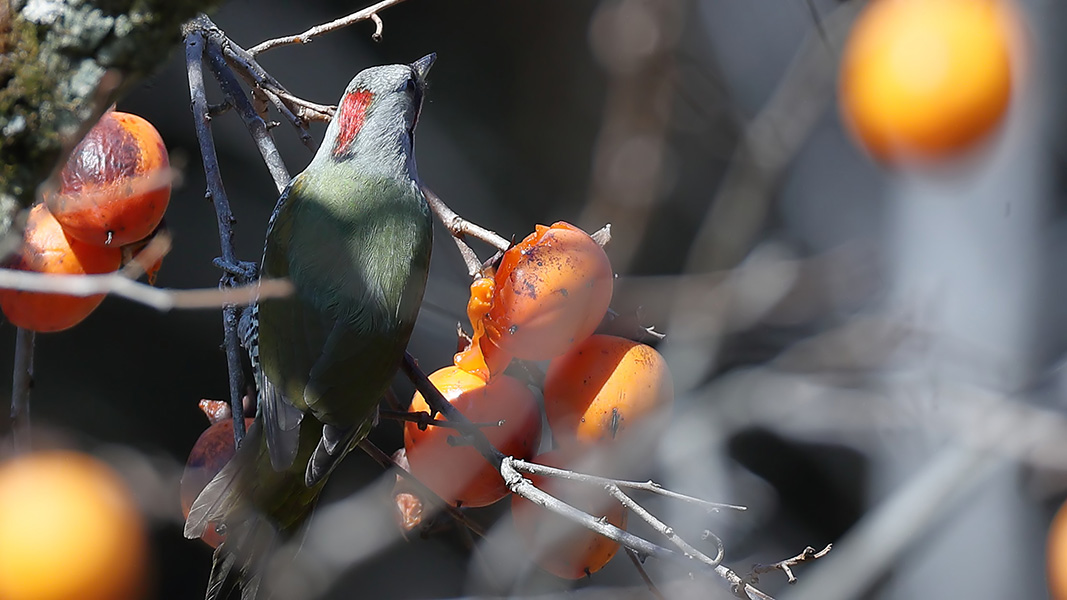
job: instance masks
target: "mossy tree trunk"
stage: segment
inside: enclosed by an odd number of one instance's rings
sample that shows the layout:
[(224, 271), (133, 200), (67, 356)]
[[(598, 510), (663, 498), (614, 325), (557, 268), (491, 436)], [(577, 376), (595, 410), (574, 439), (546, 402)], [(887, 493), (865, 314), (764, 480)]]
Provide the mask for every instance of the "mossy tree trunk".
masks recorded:
[(10, 233), (20, 209), (33, 203), (39, 187), (104, 110), (167, 59), (180, 41), (180, 25), (199, 12), (211, 9), (222, 0), (0, 0), (0, 240), (11, 242)]

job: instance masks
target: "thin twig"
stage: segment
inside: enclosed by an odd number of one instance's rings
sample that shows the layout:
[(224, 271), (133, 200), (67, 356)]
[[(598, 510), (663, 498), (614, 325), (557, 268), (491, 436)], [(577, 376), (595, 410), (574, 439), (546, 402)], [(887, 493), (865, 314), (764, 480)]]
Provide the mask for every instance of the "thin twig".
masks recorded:
[(222, 50), (226, 62), (244, 79), (267, 99), (297, 131), (302, 143), (313, 149), (312, 140), (307, 131), (307, 122), (302, 115), (306, 108), (280, 98), (279, 93), (292, 96), (284, 86), (261, 66), (249, 52), (226, 36), (224, 32), (208, 19), (202, 16), (197, 21), (203, 32), (214, 40)]
[(290, 179), (289, 172), (275, 145), (270, 131), (265, 122), (257, 113), (225, 59), (222, 48), (214, 37), (208, 40), (207, 52), (211, 69), (230, 105), (234, 106), (244, 122), (258, 149), (279, 193), (284, 190)]
[(33, 374), (35, 339), (35, 331), (18, 327), (16, 335), (11, 408), (12, 436), (16, 452), (28, 452), (31, 446), (30, 407), (30, 396), (33, 383)]
[[(229, 265), (238, 265), (233, 239), (234, 235), (232, 227), (234, 220), (223, 185), (209, 125), (210, 121), (203, 78), (203, 64), (205, 41), (203, 30), (214, 25), (202, 14), (185, 29), (187, 69), (195, 128), (199, 144), (206, 177), (207, 195), (212, 201), (215, 208), (220, 239), (222, 260)], [(227, 361), (231, 408), (233, 415), (235, 445), (239, 446), (244, 436), (245, 430), (242, 398), (244, 386), (237, 329), (238, 322), (237, 307), (231, 304), (223, 307), (224, 344)], [(230, 288), (235, 282), (235, 276), (231, 273), (224, 273), (220, 281), (220, 288)]]
[(666, 599), (652, 580), (643, 566), (640, 559), (634, 550), (626, 548), (625, 552), (640, 576), (645, 583), (653, 597), (657, 600), (664, 600)]
[(650, 27), (660, 32), (677, 31), (682, 28), (689, 3), (672, 0), (646, 0), (636, 4), (603, 0), (598, 5), (592, 18), (597, 25), (591, 29), (590, 44), (606, 75), (603, 114), (593, 151), (589, 196), (576, 223), (582, 224), (599, 223), (611, 220), (619, 237), (611, 252), (612, 263), (617, 272), (627, 272), (657, 214), (657, 206), (663, 201), (663, 174), (669, 170), (671, 113), (675, 94), (681, 85), (676, 48), (679, 42), (678, 36), (659, 35), (639, 52), (630, 52), (635, 39), (631, 28), (636, 14)]
[(792, 584), (796, 583), (797, 579), (793, 573), (791, 567), (816, 560), (826, 555), (832, 548), (832, 544), (828, 544), (825, 548), (818, 552), (811, 546), (806, 547), (801, 553), (795, 556), (769, 565), (757, 564), (753, 566), (750, 578), (754, 581), (758, 580), (757, 575), (777, 570), (780, 570), (787, 575), (787, 583)]
[(319, 104), (298, 97), (283, 89), (275, 89), (270, 85), (266, 86), (268, 91), (277, 95), (279, 99), (285, 102), (287, 106), (295, 106), (302, 110), (295, 111), (303, 119), (316, 121), (327, 122), (331, 120), (336, 112), (336, 106)]
[(675, 533), (674, 529), (656, 517), (627, 495), (617, 486), (609, 483), (605, 488), (611, 496), (617, 500), (626, 508), (635, 514), (682, 551), (686, 557), (695, 558), (709, 567), (713, 568), (719, 565), (723, 557), (722, 547), (714, 559), (699, 551)]
[(701, 272), (733, 267), (749, 252), (754, 237), (766, 220), (771, 204), (771, 196), (796, 154), (824, 114), (826, 105), (832, 100), (839, 58), (832, 50), (849, 31), (848, 26), (862, 3), (853, 0), (839, 4), (825, 19), (818, 19), (816, 33), (805, 38), (786, 74), (779, 82), (773, 96), (766, 102), (759, 114), (746, 124), (743, 135), (730, 161), (729, 168), (700, 224), (686, 257), (686, 273)]
[(384, 23), (380, 16), (376, 13), (372, 13), (370, 16), (370, 20), (375, 24), (375, 30), (372, 34), (372, 39), (376, 42), (381, 42), (383, 38)]
[(621, 488), (640, 490), (702, 506), (710, 512), (717, 512), (722, 509), (741, 511), (746, 511), (748, 507), (736, 505), (712, 502), (671, 491), (650, 480), (642, 482), (619, 480), (590, 475), (513, 458), (512, 464), (518, 471), (529, 474), (553, 477), (578, 481), (600, 486), (615, 485)]
[(429, 205), (433, 212), (454, 237), (459, 238), (470, 236), (480, 240), (503, 252), (512, 246), (510, 242), (494, 232), (484, 228), (462, 218), (450, 208), (431, 190), (423, 184), (422, 189)]
[(289, 296), (294, 288), (287, 279), (270, 279), (245, 285), (226, 288), (209, 288), (180, 290), (155, 287), (128, 279), (122, 271), (96, 275), (66, 275), (46, 274), (0, 268), (0, 289), (14, 289), (37, 292), (56, 293), (80, 297), (102, 294), (108, 294), (127, 299), (161, 311), (177, 309), (216, 309), (229, 304), (240, 306), (254, 303), (258, 297), (267, 298), (277, 298)]
[(435, 506), (443, 509), (454, 519), (475, 534), (482, 538), (486, 538), (486, 531), (480, 524), (472, 520), (461, 510), (445, 501), (408, 471), (399, 465), (387, 454), (365, 437), (357, 444), (364, 452), (386, 469), (395, 469), (399, 475), (405, 478), (418, 491), (421, 498), (428, 501)]
[(375, 36), (377, 36), (376, 41), (381, 37), (381, 24), (380, 19), (376, 19), (378, 12), (400, 3), (405, 0), (384, 0), (373, 5), (334, 21), (313, 27), (299, 34), (277, 38), (265, 41), (248, 50), (254, 56), (277, 47), (288, 45), (309, 43), (317, 36), (343, 28), (364, 20), (375, 19), (376, 27)]
[(264, 95), (295, 129), (302, 143), (310, 149), (314, 150), (314, 144), (307, 130), (308, 124), (307, 120), (300, 116), (300, 109), (294, 109), (281, 99), (275, 91), (266, 87), (260, 87)]
[(511, 491), (541, 507), (558, 514), (590, 530), (636, 551), (642, 557), (652, 556), (663, 559), (679, 560), (689, 563), (689, 559), (674, 551), (651, 542), (622, 530), (607, 522), (582, 511), (537, 488), (533, 483), (526, 479), (514, 468), (510, 457), (505, 457), (498, 468), (506, 484)]

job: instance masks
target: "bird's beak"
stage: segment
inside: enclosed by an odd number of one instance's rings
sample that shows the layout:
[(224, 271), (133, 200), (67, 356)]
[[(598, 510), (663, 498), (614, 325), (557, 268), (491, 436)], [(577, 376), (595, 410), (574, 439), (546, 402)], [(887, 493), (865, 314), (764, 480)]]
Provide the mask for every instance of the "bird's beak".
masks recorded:
[(411, 64), (411, 66), (421, 81), (425, 81), (426, 76), (436, 59), (436, 53), (430, 53)]

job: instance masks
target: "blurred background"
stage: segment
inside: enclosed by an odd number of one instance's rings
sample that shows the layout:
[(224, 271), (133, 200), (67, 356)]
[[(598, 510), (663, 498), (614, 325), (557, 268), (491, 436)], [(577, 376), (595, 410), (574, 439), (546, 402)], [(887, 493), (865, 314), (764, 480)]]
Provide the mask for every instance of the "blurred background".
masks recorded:
[[(383, 12), (384, 40), (375, 44), (370, 22), (264, 54), (259, 61), (291, 91), (305, 99), (332, 105), (354, 73), (368, 66), (438, 54), (418, 130), (417, 157), (421, 178), (461, 215), (507, 237), (525, 237), (536, 225), (565, 220), (591, 231), (611, 222), (613, 238), (607, 249), (618, 277), (612, 308), (668, 334), (658, 348), (670, 363), (677, 393), (674, 422), (656, 453), (655, 479), (680, 492), (750, 507), (747, 512), (712, 514), (652, 498), (647, 505), (697, 545), (706, 528), (723, 539), (726, 563), (739, 572), (834, 542), (828, 557), (795, 569), (800, 582), (788, 587), (781, 572), (762, 575), (759, 587), (778, 598), (1032, 598), (1045, 596), (1045, 536), (1053, 513), (1067, 494), (1067, 384), (1062, 367), (1067, 344), (1063, 162), (1064, 40), (1067, 5), (1043, 0), (1021, 1), (1027, 47), (1005, 123), (978, 150), (944, 168), (902, 172), (878, 166), (849, 138), (836, 104), (837, 71), (845, 34), (863, 2), (828, 0), (524, 0), (508, 2), (410, 0)], [(199, 541), (182, 538), (177, 483), (186, 455), (207, 423), (196, 404), (202, 398), (225, 399), (228, 392), (220, 313), (211, 310), (162, 313), (111, 297), (84, 324), (65, 332), (38, 336), (32, 408), (35, 427), (100, 453), (130, 477), (152, 521), (155, 598), (199, 598), (207, 579), (212, 551)], [(526, 565), (503, 517), (488, 539), (473, 544), (454, 531), (404, 540), (392, 523), (391, 474), (354, 452), (331, 481), (307, 539), (310, 549), (333, 557), (297, 585), (296, 597), (434, 598), (558, 594), (573, 586)], [(178, 52), (161, 72), (117, 106), (148, 118), (160, 130), (183, 177), (166, 217), (175, 242), (156, 283), (168, 288), (212, 288), (217, 282), (218, 239), (191, 120), (184, 58)], [(258, 262), (268, 217), (278, 194), (238, 116), (227, 113), (211, 121), (233, 213), (239, 258)], [(466, 270), (447, 233), (438, 226), (429, 287), (410, 349), (428, 371), (450, 363), (468, 297)], [(212, 18), (244, 47), (339, 17), (362, 6), (336, 1), (231, 0)], [(602, 571), (574, 585), (574, 597), (649, 597), (630, 561), (619, 555)], [(645, 567), (667, 597), (732, 597), (726, 583), (650, 559)], [(290, 172), (299, 172), (313, 155), (284, 122), (273, 133)], [(389, 452), (402, 444), (399, 426), (385, 422), (372, 438)], [(3, 324), (0, 364), (11, 364), (15, 328)], [(490, 522), (507, 507), (490, 507), (477, 518)], [(410, 385), (397, 381), (398, 395), (410, 396)]]

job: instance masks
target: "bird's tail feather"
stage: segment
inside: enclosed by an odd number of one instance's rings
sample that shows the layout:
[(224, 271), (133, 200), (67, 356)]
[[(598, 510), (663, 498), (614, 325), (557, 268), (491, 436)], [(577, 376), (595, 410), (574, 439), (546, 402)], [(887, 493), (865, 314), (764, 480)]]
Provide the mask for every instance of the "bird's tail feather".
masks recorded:
[(260, 593), (263, 574), (279, 543), (278, 532), (271, 522), (263, 516), (248, 519), (227, 532), (227, 538), (216, 548), (206, 594), (206, 600), (227, 600), (239, 598), (241, 600), (263, 600), (266, 596)]
[[(207, 528), (213, 524), (222, 523), (224, 518), (228, 521), (233, 521), (235, 516), (248, 511), (250, 507), (242, 506), (243, 500), (238, 484), (242, 476), (242, 471), (250, 465), (250, 461), (242, 459), (242, 452), (239, 451), (204, 488), (191, 505), (184, 529), (185, 537), (193, 539), (202, 537)], [(242, 449), (259, 445), (258, 436), (262, 434), (257, 420), (249, 429), (242, 444)]]
[[(267, 516), (257, 511), (245, 495), (239, 483), (244, 475), (243, 471), (254, 466), (239, 453), (213, 478), (193, 502), (183, 531), (187, 538), (200, 538), (209, 527), (224, 527), (225, 538), (215, 551), (206, 594), (206, 600), (226, 600), (238, 597), (242, 600), (254, 600), (260, 597), (260, 585), (263, 569), (280, 542), (278, 529)], [(249, 429), (241, 448), (253, 449), (259, 446), (261, 432), (257, 422)]]

